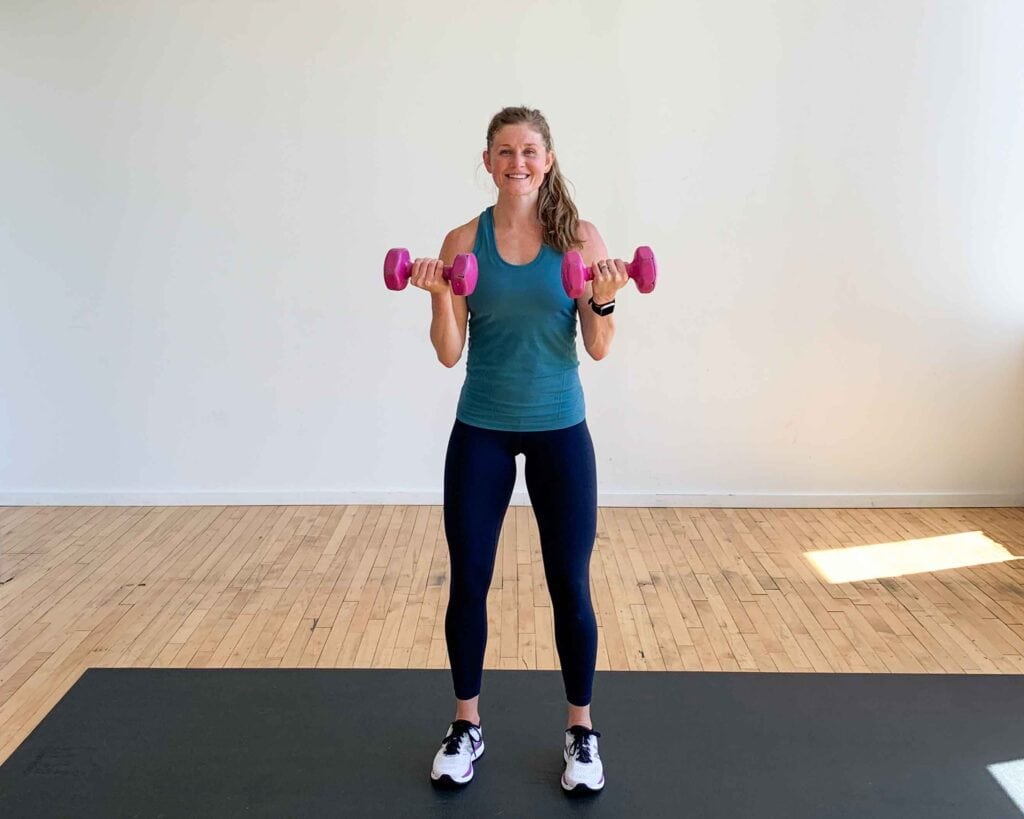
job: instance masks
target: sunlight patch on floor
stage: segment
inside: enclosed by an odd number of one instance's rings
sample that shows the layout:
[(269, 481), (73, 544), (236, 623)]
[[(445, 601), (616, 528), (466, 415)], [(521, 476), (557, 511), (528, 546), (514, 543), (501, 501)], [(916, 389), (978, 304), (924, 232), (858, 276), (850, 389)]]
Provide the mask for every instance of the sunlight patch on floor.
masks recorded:
[(1004, 547), (978, 531), (912, 540), (810, 552), (804, 554), (822, 577), (830, 583), (842, 583), (952, 569), (1021, 559), (1007, 551)]

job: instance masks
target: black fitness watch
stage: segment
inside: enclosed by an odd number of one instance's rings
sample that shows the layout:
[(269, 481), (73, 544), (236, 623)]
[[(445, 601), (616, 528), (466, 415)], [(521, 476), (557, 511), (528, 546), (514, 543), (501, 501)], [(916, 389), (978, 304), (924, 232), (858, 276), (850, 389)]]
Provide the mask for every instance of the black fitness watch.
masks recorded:
[(613, 298), (610, 302), (603, 304), (599, 304), (595, 302), (591, 296), (588, 302), (595, 313), (600, 316), (606, 316), (613, 313), (615, 306), (615, 301)]

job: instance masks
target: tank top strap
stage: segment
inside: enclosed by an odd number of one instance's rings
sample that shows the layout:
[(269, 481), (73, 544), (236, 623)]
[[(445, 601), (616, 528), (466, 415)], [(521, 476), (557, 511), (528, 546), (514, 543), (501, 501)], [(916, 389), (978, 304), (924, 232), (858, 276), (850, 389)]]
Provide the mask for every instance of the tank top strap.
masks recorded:
[(493, 206), (485, 209), (480, 215), (478, 223), (473, 251), (479, 261), (482, 257), (492, 264), (499, 261), (496, 248), (493, 225)]

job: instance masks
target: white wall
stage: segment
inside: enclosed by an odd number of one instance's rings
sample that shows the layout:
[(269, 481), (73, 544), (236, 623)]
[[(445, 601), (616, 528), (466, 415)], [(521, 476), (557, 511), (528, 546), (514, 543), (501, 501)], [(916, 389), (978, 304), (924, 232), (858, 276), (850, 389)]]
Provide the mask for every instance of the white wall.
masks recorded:
[(613, 254), (629, 257), (637, 243), (654, 246), (662, 275), (654, 295), (623, 294), (611, 357), (581, 364), (604, 503), (732, 505), (1024, 505), (1024, 105), (1024, 5), (1019, 2), (584, 0), (507, 5), (387, 0), (374, 4), (316, 2), (4, 2), (0, 11), (0, 504), (439, 502), (444, 452), (465, 367), (442, 368), (428, 343), (429, 296), (385, 291), (379, 268), (389, 246), (435, 256), (445, 232), (493, 203), (493, 187), (479, 160), (487, 121), (503, 105), (528, 104), (546, 112), (581, 214), (598, 226)]

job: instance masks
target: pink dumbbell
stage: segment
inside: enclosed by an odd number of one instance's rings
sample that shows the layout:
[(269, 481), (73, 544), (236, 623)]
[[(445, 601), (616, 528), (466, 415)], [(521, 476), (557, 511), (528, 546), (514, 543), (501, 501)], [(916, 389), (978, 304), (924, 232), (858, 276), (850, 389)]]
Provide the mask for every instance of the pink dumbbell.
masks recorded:
[[(583, 295), (586, 282), (593, 280), (593, 272), (584, 264), (581, 254), (576, 251), (569, 251), (564, 254), (561, 271), (564, 290), (570, 298), (578, 298)], [(657, 275), (656, 261), (651, 247), (641, 246), (636, 249), (632, 263), (627, 263), (627, 271), (630, 278), (634, 280), (639, 291), (644, 294), (652, 292), (655, 287)]]
[[(467, 296), (473, 293), (477, 282), (478, 274), (477, 259), (473, 253), (457, 255), (452, 265), (443, 267), (443, 278), (450, 283), (452, 293), (456, 295)], [(394, 248), (388, 251), (384, 263), (384, 278), (387, 288), (393, 290), (405, 290), (411, 276), (412, 264), (408, 250), (401, 248)]]

